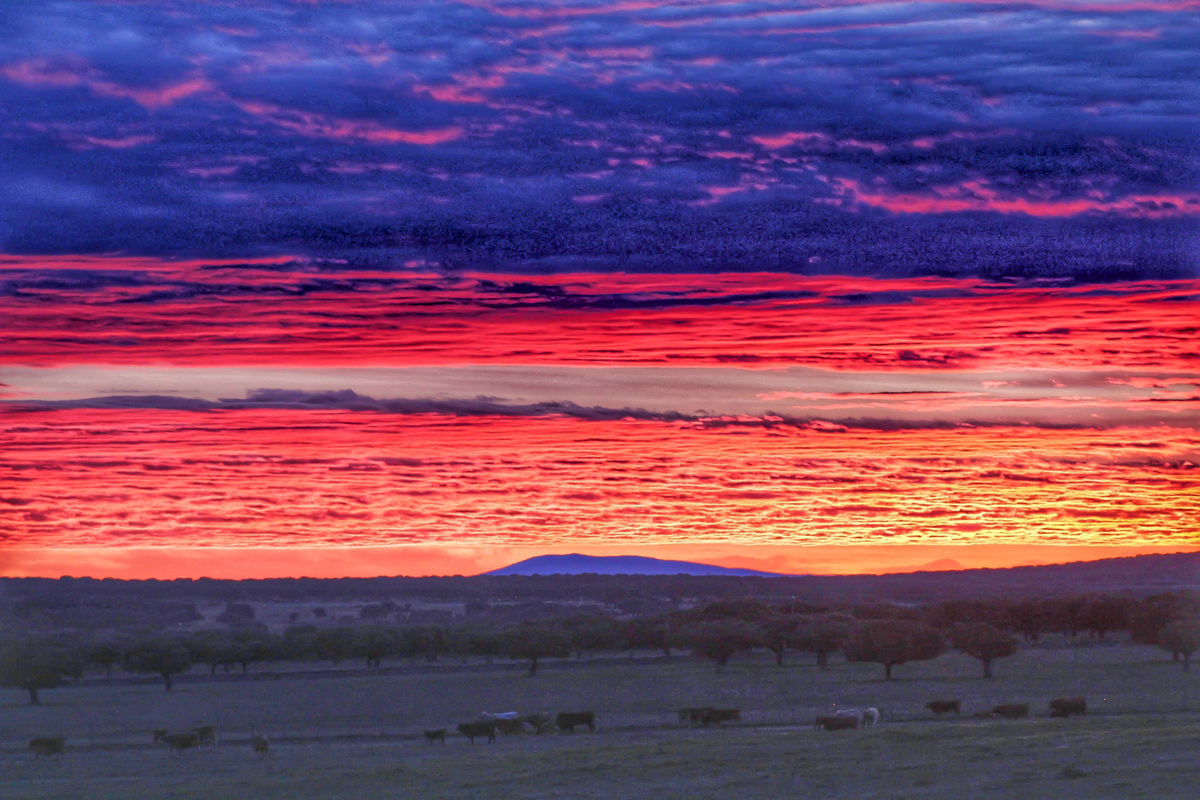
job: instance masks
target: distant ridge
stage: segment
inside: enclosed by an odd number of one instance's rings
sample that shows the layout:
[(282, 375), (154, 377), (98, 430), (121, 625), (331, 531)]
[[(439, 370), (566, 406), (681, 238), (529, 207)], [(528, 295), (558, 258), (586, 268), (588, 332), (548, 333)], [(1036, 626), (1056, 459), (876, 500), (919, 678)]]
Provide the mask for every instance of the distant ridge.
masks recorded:
[(492, 576), (521, 575), (571, 575), (588, 574), (611, 575), (676, 575), (705, 576), (753, 576), (782, 577), (783, 574), (736, 568), (729, 568), (685, 561), (666, 560), (640, 556), (592, 556), (580, 554), (558, 554), (537, 556), (482, 574)]
[(878, 575), (938, 571), (963, 571), (967, 569), (960, 562), (949, 558), (942, 558), (921, 565), (893, 567), (877, 570), (874, 574)]

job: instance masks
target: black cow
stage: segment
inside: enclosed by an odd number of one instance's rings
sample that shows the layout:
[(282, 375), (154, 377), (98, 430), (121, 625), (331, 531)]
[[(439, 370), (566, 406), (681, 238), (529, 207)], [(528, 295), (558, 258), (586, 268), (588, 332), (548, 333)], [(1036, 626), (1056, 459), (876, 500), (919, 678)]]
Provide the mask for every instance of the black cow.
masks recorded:
[(1016, 719), (1028, 716), (1029, 706), (1027, 703), (1018, 704), (1014, 703), (1012, 704), (1004, 704), (998, 705), (992, 708), (992, 713), (1007, 719)]
[(595, 731), (595, 715), (593, 711), (583, 711), (581, 712), (561, 712), (557, 714), (555, 721), (556, 725), (559, 729), (573, 733), (575, 726), (586, 725), (591, 733)]
[(56, 754), (65, 754), (65, 737), (39, 737), (29, 740), (28, 748), (35, 753), (35, 757), (44, 755), (49, 756)]
[(540, 713), (527, 715), (522, 720), (532, 726), (536, 734), (540, 735), (545, 732), (552, 730), (553, 718), (549, 712), (544, 712)]
[(179, 751), (200, 746), (201, 739), (199, 734), (193, 730), (188, 732), (168, 733), (158, 738), (167, 744), (172, 750)]
[(1068, 717), (1072, 714), (1086, 714), (1086, 697), (1072, 697), (1055, 699), (1049, 702), (1049, 717)]
[(494, 721), (486, 721), (484, 722), (470, 722), (457, 725), (457, 731), (470, 739), (472, 746), (476, 737), (486, 737), (489, 744), (496, 741), (496, 725)]
[(704, 726), (711, 724), (719, 725), (721, 723), (727, 721), (740, 721), (740, 709), (722, 709), (710, 708), (704, 710), (700, 717), (700, 724)]
[(427, 742), (431, 745), (436, 741), (440, 741), (444, 746), (445, 742), (446, 728), (440, 729), (424, 730), (423, 735)]
[(958, 715), (961, 713), (961, 702), (958, 698), (951, 700), (936, 700), (926, 703), (925, 708), (931, 711), (939, 717), (944, 714), (952, 712)]
[(216, 744), (217, 729), (215, 725), (204, 725), (192, 729), (199, 737), (201, 743), (206, 742)]

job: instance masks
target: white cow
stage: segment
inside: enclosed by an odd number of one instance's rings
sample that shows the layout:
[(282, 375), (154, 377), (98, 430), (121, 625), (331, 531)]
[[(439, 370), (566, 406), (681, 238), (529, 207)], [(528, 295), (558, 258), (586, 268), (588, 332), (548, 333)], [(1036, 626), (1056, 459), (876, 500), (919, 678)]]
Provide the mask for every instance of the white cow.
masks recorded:
[(878, 709), (874, 707), (861, 708), (850, 708), (840, 709), (835, 712), (835, 717), (852, 718), (857, 719), (860, 727), (877, 727), (880, 717), (880, 713)]
[(481, 712), (479, 719), (481, 721), (512, 720), (516, 720), (520, 718), (520, 713), (516, 711), (502, 712), (497, 713)]

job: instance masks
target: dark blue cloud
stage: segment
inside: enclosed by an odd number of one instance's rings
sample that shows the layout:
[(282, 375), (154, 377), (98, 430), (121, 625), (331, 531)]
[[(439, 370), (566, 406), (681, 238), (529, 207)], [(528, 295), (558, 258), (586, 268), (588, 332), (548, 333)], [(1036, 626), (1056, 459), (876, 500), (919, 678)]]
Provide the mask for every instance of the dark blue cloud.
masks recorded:
[(1, 249), (18, 253), (122, 251), (161, 255), (285, 252), (397, 265), (412, 261), (521, 271), (770, 269), (888, 274), (983, 274), (991, 276), (1172, 277), (1197, 275), (1200, 169), (1195, 132), (1200, 113), (1200, 20), (1186, 8), (1127, 9), (1032, 3), (695, 4), (638, 8), (612, 3), (359, 3), (346, 5), (25, 2), (0, 9), (0, 103)]

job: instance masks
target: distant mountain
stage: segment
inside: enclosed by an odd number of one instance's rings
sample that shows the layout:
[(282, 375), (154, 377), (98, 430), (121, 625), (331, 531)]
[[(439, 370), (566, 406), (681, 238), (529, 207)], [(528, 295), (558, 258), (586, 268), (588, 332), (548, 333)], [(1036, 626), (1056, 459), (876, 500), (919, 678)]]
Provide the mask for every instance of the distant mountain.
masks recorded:
[(890, 574), (924, 572), (941, 571), (959, 571), (967, 569), (959, 562), (950, 558), (942, 558), (921, 565), (894, 567), (877, 570), (874, 574)]
[(579, 574), (624, 575), (755, 576), (779, 577), (780, 574), (747, 569), (729, 568), (685, 561), (667, 560), (638, 556), (592, 556), (580, 554), (559, 554), (533, 557), (483, 574), (494, 576), (517, 575), (575, 575)]

